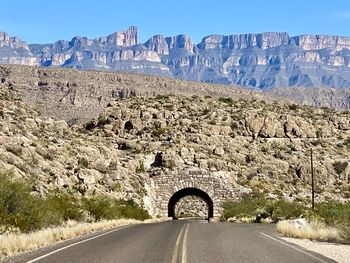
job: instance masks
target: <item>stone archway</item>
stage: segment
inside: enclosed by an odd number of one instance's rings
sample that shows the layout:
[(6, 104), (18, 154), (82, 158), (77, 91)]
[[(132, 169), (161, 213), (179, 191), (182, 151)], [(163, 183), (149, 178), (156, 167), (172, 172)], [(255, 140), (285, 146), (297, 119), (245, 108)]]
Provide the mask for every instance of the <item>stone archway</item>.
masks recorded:
[(181, 199), (186, 196), (196, 196), (202, 199), (207, 204), (208, 210), (207, 217), (206, 219), (208, 220), (214, 216), (214, 205), (212, 200), (209, 195), (205, 192), (197, 188), (190, 187), (188, 188), (184, 188), (174, 193), (171, 197), (168, 204), (168, 217), (172, 217), (173, 219), (177, 219), (175, 212), (175, 207), (177, 202)]
[(145, 195), (143, 199), (144, 205), (151, 216), (158, 216), (165, 217), (169, 215), (172, 217), (174, 216), (174, 207), (177, 201), (186, 196), (196, 196), (201, 199), (210, 207), (208, 216), (214, 220), (218, 220), (222, 215), (223, 209), (222, 204), (227, 200), (236, 199), (237, 195), (238, 189), (232, 185), (229, 172), (204, 172), (199, 170), (197, 171), (173, 171), (150, 177), (148, 179), (144, 186), (145, 188)]

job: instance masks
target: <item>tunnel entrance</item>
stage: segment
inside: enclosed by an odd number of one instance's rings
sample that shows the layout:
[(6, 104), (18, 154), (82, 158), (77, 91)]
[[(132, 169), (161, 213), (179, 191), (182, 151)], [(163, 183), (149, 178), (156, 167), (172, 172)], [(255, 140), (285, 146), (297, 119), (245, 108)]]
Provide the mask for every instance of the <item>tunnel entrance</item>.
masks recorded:
[(178, 219), (176, 215), (175, 210), (176, 205), (179, 200), (186, 196), (195, 196), (201, 198), (207, 205), (208, 212), (207, 215), (206, 219), (208, 220), (213, 217), (213, 202), (211, 198), (210, 198), (208, 194), (201, 190), (196, 188), (185, 188), (176, 192), (170, 199), (168, 205), (168, 217), (172, 217), (174, 220)]

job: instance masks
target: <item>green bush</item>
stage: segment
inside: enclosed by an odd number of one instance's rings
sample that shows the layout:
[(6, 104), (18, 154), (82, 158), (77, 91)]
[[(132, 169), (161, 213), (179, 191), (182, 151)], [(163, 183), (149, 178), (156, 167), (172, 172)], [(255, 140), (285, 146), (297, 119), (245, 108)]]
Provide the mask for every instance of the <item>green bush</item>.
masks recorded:
[(274, 201), (271, 203), (272, 209), (272, 214), (271, 212), (272, 219), (277, 220), (280, 218), (288, 219), (300, 217), (302, 215), (306, 212), (306, 208), (302, 205), (296, 202), (287, 201), (282, 199), (280, 200)]
[(88, 212), (95, 221), (103, 219), (132, 218), (142, 220), (149, 218), (149, 213), (132, 201), (126, 201), (114, 199), (106, 196), (99, 196), (80, 200), (72, 194), (64, 193), (57, 190), (50, 194), (44, 199), (32, 194), (30, 185), (24, 181), (16, 180), (11, 180), (11, 174), (0, 172), (0, 224), (6, 228), (16, 228), (23, 232), (28, 232), (46, 227), (60, 225), (68, 220), (74, 220), (79, 221), (84, 220), (84, 212)]
[(113, 205), (111, 199), (107, 197), (103, 196), (99, 196), (91, 198), (86, 198), (83, 200), (83, 204), (84, 210), (86, 210), (89, 214), (96, 221), (103, 219), (111, 219), (113, 218), (112, 211), (112, 207)]
[(259, 195), (255, 195), (253, 196), (245, 196), (239, 201), (229, 201), (225, 202), (223, 206), (224, 210), (223, 217), (226, 219), (230, 217), (249, 217), (256, 216), (256, 213), (258, 209), (263, 208), (267, 205), (267, 200), (261, 196)]
[(221, 102), (231, 105), (233, 104), (233, 99), (230, 97), (219, 97), (219, 99), (217, 99)]
[(341, 203), (334, 201), (330, 201), (328, 202), (320, 203), (316, 204), (315, 210), (315, 214), (321, 217), (325, 222), (325, 223), (330, 225), (332, 224), (341, 225), (341, 224), (350, 226), (350, 202), (345, 203)]
[(302, 205), (295, 202), (290, 202), (282, 199), (277, 201), (273, 200), (268, 200), (263, 196), (256, 193), (250, 196), (249, 195), (245, 196), (239, 201), (229, 201), (224, 204), (224, 219), (231, 217), (256, 217), (256, 221), (258, 221), (262, 218), (267, 218), (269, 217), (275, 221), (279, 219), (285, 219), (296, 218), (304, 214), (306, 209)]
[(9, 174), (4, 173), (0, 173), (0, 224), (7, 226), (13, 226), (20, 229), (22, 231), (27, 232), (39, 228), (43, 227), (45, 222), (45, 211), (41, 202), (40, 203), (40, 198), (30, 195), (31, 190), (30, 187), (23, 182), (19, 181), (15, 181), (11, 180)]
[(315, 207), (315, 211), (310, 213), (309, 218), (315, 218), (320, 221), (322, 221), (328, 225), (335, 227), (341, 230), (344, 240), (350, 243), (350, 202), (342, 203), (335, 201), (327, 201), (329, 202), (318, 203)]
[(83, 219), (83, 212), (80, 206), (80, 202), (75, 196), (65, 193), (59, 192), (61, 191), (57, 191), (50, 195), (45, 202), (46, 207), (50, 211), (49, 215), (49, 222), (54, 225), (58, 225), (68, 220), (74, 220), (79, 221)]
[(114, 209), (118, 210), (120, 213), (120, 217), (123, 218), (132, 218), (140, 220), (150, 219), (150, 216), (147, 211), (142, 208), (136, 204), (133, 200), (126, 200), (128, 201), (120, 200), (116, 200), (114, 204)]
[(84, 199), (84, 209), (89, 212), (90, 216), (94, 218), (94, 220), (109, 219), (126, 218), (130, 218), (142, 220), (146, 219), (150, 217), (147, 211), (138, 206), (136, 203), (131, 200), (127, 201), (122, 200), (118, 200), (103, 196), (98, 196), (88, 199)]
[(223, 206), (224, 210), (223, 217), (225, 220), (230, 217), (235, 217), (239, 218), (244, 217), (254, 217), (256, 218), (255, 222), (259, 222), (259, 219), (269, 217), (275, 222), (282, 219), (290, 219), (297, 218), (304, 215), (313, 222), (314, 220), (324, 222), (326, 225), (339, 228), (342, 232), (345, 240), (350, 242), (350, 202), (342, 203), (335, 201), (330, 201), (316, 204), (314, 211), (302, 205), (301, 203), (288, 201), (282, 199), (278, 200), (268, 200), (261, 195), (257, 194), (244, 196), (240, 201), (226, 201)]

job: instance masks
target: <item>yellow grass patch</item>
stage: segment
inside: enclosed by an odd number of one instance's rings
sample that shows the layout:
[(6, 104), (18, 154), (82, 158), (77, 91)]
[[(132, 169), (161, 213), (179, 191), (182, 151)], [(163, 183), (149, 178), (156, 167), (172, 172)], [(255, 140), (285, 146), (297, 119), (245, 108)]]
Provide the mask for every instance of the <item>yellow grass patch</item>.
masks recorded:
[(277, 225), (277, 231), (283, 235), (289, 237), (305, 239), (332, 242), (341, 241), (341, 234), (339, 230), (335, 228), (328, 227), (323, 224), (319, 222), (312, 222), (306, 227), (299, 227), (291, 221), (286, 220), (284, 221), (280, 221)]
[(80, 223), (72, 221), (68, 221), (64, 226), (57, 227), (40, 230), (32, 233), (24, 234), (10, 234), (0, 235), (0, 260), (7, 256), (11, 256), (21, 252), (24, 252), (37, 249), (43, 247), (51, 245), (60, 241), (69, 239), (73, 238), (96, 231), (132, 224), (142, 223), (141, 221), (130, 219), (119, 219), (117, 220), (106, 220), (93, 223)]

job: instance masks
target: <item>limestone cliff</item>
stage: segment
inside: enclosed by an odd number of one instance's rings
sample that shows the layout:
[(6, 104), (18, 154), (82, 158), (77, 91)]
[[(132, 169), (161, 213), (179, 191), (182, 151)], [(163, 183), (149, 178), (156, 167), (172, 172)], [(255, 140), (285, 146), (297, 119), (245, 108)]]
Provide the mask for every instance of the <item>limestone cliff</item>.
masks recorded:
[(350, 88), (350, 37), (340, 36), (312, 35), (290, 36), (284, 32), (268, 32), (256, 34), (226, 35), (211, 35), (204, 37), (200, 43), (196, 45), (188, 35), (181, 35), (165, 37), (161, 35), (155, 35), (143, 44), (139, 43), (137, 27), (133, 26), (126, 30), (117, 32), (107, 36), (91, 39), (84, 37), (75, 37), (70, 41), (61, 40), (51, 44), (27, 44), (15, 37), (10, 37), (4, 32), (0, 33), (0, 64), (14, 64), (65, 67), (81, 69), (135, 72), (204, 82), (243, 86), (259, 90), (269, 90), (284, 87)]

